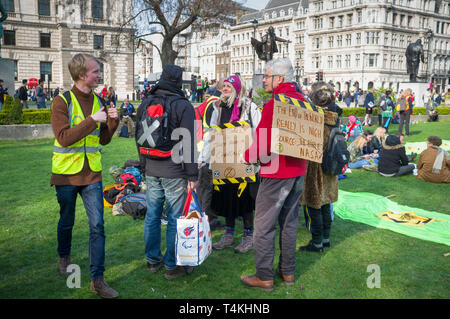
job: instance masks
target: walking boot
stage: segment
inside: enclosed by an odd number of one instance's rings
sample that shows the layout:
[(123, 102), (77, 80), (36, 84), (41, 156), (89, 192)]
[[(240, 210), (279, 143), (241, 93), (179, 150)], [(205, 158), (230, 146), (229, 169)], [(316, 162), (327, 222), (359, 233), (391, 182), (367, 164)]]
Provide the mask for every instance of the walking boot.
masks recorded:
[(213, 244), (213, 249), (221, 250), (222, 249), (233, 246), (234, 242), (234, 238), (233, 235), (228, 234), (224, 234), (221, 238), (221, 240), (220, 241)]
[(64, 275), (68, 275), (71, 273), (67, 271), (67, 267), (71, 264), (70, 256), (66, 256), (64, 257), (59, 257), (58, 264), (60, 274)]
[(92, 280), (91, 283), (91, 291), (95, 294), (105, 299), (111, 299), (116, 298), (119, 296), (118, 292), (113, 289), (105, 282), (103, 278), (97, 278), (99, 279)]
[(245, 253), (253, 249), (253, 237), (251, 236), (243, 236), (239, 245), (235, 247), (234, 251), (237, 253)]

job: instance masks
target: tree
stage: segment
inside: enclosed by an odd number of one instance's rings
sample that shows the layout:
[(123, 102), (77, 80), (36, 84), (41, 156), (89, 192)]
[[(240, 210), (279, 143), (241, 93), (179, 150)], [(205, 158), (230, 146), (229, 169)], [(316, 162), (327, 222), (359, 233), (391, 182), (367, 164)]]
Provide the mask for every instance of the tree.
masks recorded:
[(174, 50), (173, 41), (175, 37), (195, 23), (201, 24), (211, 21), (222, 21), (237, 11), (242, 6), (235, 1), (223, 0), (135, 0), (135, 7), (136, 13), (132, 18), (140, 21), (148, 28), (153, 28), (150, 32), (145, 32), (135, 37), (141, 38), (150, 34), (160, 34), (163, 38), (162, 43), (160, 48), (153, 43), (152, 44), (158, 51), (163, 66), (169, 64), (174, 64), (179, 52)]

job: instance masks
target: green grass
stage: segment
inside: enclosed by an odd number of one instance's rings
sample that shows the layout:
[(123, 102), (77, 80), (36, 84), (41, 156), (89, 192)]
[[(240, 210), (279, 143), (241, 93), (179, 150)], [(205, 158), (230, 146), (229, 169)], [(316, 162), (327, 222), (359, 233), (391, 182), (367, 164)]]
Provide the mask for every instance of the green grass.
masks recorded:
[[(275, 279), (275, 292), (268, 293), (243, 287), (238, 278), (243, 274), (253, 274), (255, 270), (253, 254), (237, 255), (230, 249), (213, 252), (204, 263), (188, 276), (167, 282), (163, 277), (163, 271), (151, 275), (145, 270), (143, 220), (133, 221), (129, 216), (112, 216), (110, 208), (105, 208), (106, 258), (106, 278), (108, 283), (120, 293), (122, 298), (189, 298), (262, 298), (285, 299), (314, 298), (449, 298), (449, 257), (444, 257), (450, 250), (447, 246), (420, 240), (392, 232), (345, 220), (336, 217), (332, 226), (332, 248), (326, 250), (323, 254), (296, 252), (297, 267), (295, 285), (290, 287), (284, 286), (279, 278)], [(66, 279), (57, 272), (56, 233), (59, 211), (54, 189), (49, 184), (51, 165), (52, 139), (27, 141), (0, 141), (1, 180), (0, 195), (0, 298), (98, 298), (90, 293), (88, 246), (89, 229), (82, 201), (78, 199), (72, 246), (72, 262), (81, 266), (81, 289), (69, 289), (66, 285)], [(353, 192), (363, 191), (384, 195), (396, 194), (392, 200), (405, 205), (449, 214), (450, 206), (448, 199), (450, 186), (434, 184), (418, 180), (413, 176), (406, 176), (396, 179), (384, 178), (373, 172), (354, 170), (346, 179), (340, 181), (340, 189)], [(113, 182), (107, 171), (113, 165), (123, 165), (128, 159), (138, 159), (133, 139), (114, 138), (112, 143), (103, 148), (104, 186)], [(444, 139), (450, 139), (450, 122), (420, 123), (411, 127), (412, 136), (405, 140), (415, 142), (424, 141), (428, 135), (439, 135)], [(371, 264), (379, 264), (381, 271), (381, 288), (368, 289), (366, 283), (369, 274), (366, 267)], [(299, 226), (297, 241), (297, 246), (306, 244), (311, 236), (304, 227)], [(242, 222), (238, 221), (236, 245), (242, 234)], [(214, 242), (220, 238), (221, 230), (212, 233)], [(395, 133), (397, 126), (392, 124), (390, 131)], [(277, 247), (275, 261), (279, 253), (277, 237)], [(303, 222), (302, 212), (299, 222)]]

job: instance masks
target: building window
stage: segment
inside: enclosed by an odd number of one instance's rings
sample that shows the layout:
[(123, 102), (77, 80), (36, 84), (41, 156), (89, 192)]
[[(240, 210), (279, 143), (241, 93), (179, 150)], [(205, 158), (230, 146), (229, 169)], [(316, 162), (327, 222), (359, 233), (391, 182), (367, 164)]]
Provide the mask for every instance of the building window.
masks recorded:
[(350, 66), (351, 56), (349, 55), (345, 55), (345, 66), (346, 68), (350, 68), (351, 64)]
[(51, 46), (51, 34), (49, 33), (40, 33), (40, 47), (43, 48), (50, 48)]
[(14, 80), (17, 81), (18, 81), (18, 62), (17, 60), (13, 60), (14, 64)]
[(343, 22), (344, 16), (339, 16), (338, 19), (338, 28), (342, 28), (343, 26)]
[(346, 44), (347, 46), (351, 46), (351, 34), (347, 34), (346, 37)]
[(101, 63), (99, 65), (100, 67), (101, 79), (99, 80), (99, 84), (103, 84), (104, 82), (104, 77), (103, 75), (104, 67), (103, 63)]
[(377, 65), (377, 55), (372, 53), (368, 55), (370, 56), (369, 57), (368, 66), (371, 67), (376, 67)]
[(355, 59), (355, 66), (358, 67), (359, 67), (360, 63), (360, 54), (356, 54)]
[(348, 14), (347, 17), (347, 25), (350, 25), (348, 26), (352, 25), (353, 18), (353, 14)]
[(331, 35), (328, 39), (328, 44), (329, 48), (333, 48), (334, 44), (334, 37), (332, 36)]
[(103, 49), (103, 43), (104, 37), (99, 35), (94, 35), (94, 50)]
[(48, 73), (49, 81), (52, 81), (52, 63), (50, 62), (40, 62), (40, 79), (45, 80), (45, 75), (47, 75)]
[(357, 23), (362, 23), (362, 11), (357, 11)]
[(342, 41), (343, 37), (342, 35), (338, 35), (337, 38), (337, 47), (342, 47)]
[(42, 16), (50, 16), (50, 0), (39, 0), (38, 3), (38, 14)]
[(331, 69), (333, 68), (333, 56), (328, 56), (328, 68)]
[(1, 4), (2, 4), (6, 12), (15, 12), (14, 0), (1, 0)]
[(342, 57), (341, 55), (337, 55), (336, 62), (337, 65), (335, 66), (338, 68), (342, 68)]
[(11, 30), (4, 30), (4, 45), (16, 45), (16, 42), (15, 31)]
[(335, 18), (334, 17), (330, 17), (329, 20), (329, 28), (332, 28), (330, 29), (334, 28), (334, 22)]
[(103, 0), (92, 0), (92, 18), (97, 19), (103, 19)]
[(356, 43), (357, 45), (361, 45), (361, 33), (357, 33), (356, 36)]

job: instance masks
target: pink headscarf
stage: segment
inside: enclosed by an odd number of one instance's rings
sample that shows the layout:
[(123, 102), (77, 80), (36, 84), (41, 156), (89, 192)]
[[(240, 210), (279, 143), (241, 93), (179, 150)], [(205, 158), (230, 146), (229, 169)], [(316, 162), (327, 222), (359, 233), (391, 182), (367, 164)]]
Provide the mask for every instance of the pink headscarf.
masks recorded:
[(356, 117), (354, 115), (350, 115), (348, 118), (351, 123), (355, 123), (356, 121)]
[(232, 85), (236, 92), (236, 98), (234, 102), (233, 109), (231, 117), (230, 122), (234, 122), (239, 120), (239, 106), (240, 98), (239, 98), (241, 91), (242, 86), (239, 77), (235, 75), (232, 75), (225, 79), (224, 82), (228, 82)]

